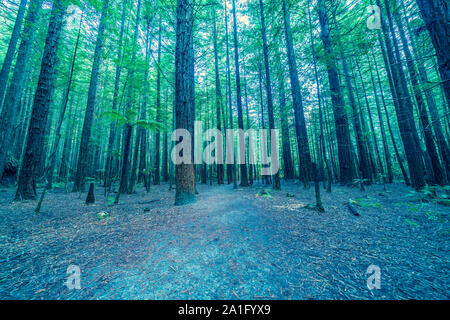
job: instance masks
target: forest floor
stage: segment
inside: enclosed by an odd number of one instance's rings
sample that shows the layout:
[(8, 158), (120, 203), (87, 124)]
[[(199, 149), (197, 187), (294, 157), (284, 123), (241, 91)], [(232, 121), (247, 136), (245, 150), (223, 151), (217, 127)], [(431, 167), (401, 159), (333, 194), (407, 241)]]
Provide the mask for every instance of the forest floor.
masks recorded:
[[(60, 189), (54, 189), (47, 195), (40, 214), (33, 213), (36, 202), (12, 202), (14, 189), (0, 189), (0, 299), (450, 299), (450, 209), (435, 203), (415, 200), (413, 192), (402, 184), (387, 185), (387, 192), (379, 185), (369, 186), (364, 193), (356, 188), (334, 186), (331, 194), (322, 191), (325, 214), (304, 207), (314, 200), (314, 187), (306, 190), (296, 182), (284, 182), (281, 191), (271, 191), (269, 196), (257, 196), (263, 185), (233, 190), (232, 185), (212, 186), (198, 184), (197, 203), (180, 207), (173, 206), (174, 191), (168, 191), (168, 185), (152, 186), (149, 194), (140, 187), (135, 194), (121, 196), (119, 205), (110, 205), (112, 196), (104, 198), (102, 186), (96, 186), (96, 204), (85, 205), (85, 194), (67, 193)], [(81, 290), (69, 290), (65, 285), (67, 267), (73, 263), (81, 268)], [(381, 288), (369, 290), (366, 281), (370, 274), (365, 274), (369, 265), (378, 265), (381, 272)], [(351, 199), (355, 200), (360, 216), (353, 216), (345, 205)], [(110, 219), (100, 219), (97, 214), (102, 211), (109, 213)]]

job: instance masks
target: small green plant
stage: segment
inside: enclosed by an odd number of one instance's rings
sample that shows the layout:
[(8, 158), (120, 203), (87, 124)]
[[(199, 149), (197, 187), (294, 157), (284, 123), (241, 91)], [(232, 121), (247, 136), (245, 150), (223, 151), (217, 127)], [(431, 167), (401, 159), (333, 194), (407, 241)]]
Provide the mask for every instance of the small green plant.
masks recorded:
[(411, 225), (412, 226), (420, 226), (415, 222), (405, 218), (404, 222), (407, 224)]
[(271, 196), (270, 191), (269, 189), (263, 189), (259, 191), (256, 196), (258, 197), (259, 196), (268, 198), (272, 198), (272, 194)]
[(97, 214), (97, 218), (100, 220), (106, 220), (110, 219), (110, 214), (108, 212), (102, 211), (98, 213)]

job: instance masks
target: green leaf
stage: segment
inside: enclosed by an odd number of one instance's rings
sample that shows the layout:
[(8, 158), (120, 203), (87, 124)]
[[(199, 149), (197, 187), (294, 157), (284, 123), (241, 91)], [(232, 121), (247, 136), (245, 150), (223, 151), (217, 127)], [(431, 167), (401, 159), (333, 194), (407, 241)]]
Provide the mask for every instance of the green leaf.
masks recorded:
[(114, 111), (106, 111), (99, 114), (99, 118), (103, 118), (110, 121), (110, 122), (117, 121), (118, 125), (122, 125), (128, 122), (127, 118), (125, 116), (118, 112), (113, 110)]
[(134, 125), (138, 125), (145, 129), (150, 130), (155, 130), (153, 131), (160, 130), (164, 130), (165, 128), (163, 124), (159, 122), (152, 120), (136, 120), (138, 121), (134, 122)]

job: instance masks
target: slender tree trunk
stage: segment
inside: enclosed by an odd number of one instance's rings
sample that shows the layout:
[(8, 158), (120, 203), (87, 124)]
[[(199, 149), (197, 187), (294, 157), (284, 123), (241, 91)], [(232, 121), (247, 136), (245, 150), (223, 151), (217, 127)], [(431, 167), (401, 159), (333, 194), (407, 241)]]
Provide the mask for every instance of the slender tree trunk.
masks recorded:
[[(121, 175), (119, 190), (119, 194), (124, 193), (131, 193), (129, 182), (130, 174), (129, 170), (130, 164), (130, 158), (133, 131), (133, 127), (130, 122), (134, 119), (130, 118), (125, 126), (124, 131), (123, 149), (123, 153)], [(125, 114), (131, 111), (133, 106), (134, 100), (134, 95), (133, 88), (135, 68), (136, 68), (135, 64), (137, 52), (138, 38), (141, 15), (141, 0), (138, 0), (137, 4), (137, 8), (135, 26), (134, 32), (132, 40), (132, 49), (130, 65), (129, 72), (129, 84), (127, 94), (127, 104)]]
[(91, 134), (91, 129), (94, 118), (94, 113), (97, 95), (98, 79), (101, 60), (101, 55), (104, 43), (107, 13), (109, 5), (109, 0), (105, 0), (103, 4), (99, 26), (94, 54), (89, 87), (87, 103), (84, 119), (77, 166), (75, 181), (72, 192), (84, 192), (84, 187), (88, 166), (89, 142)]
[[(265, 69), (266, 77), (266, 90), (268, 106), (269, 131), (275, 129), (274, 112), (271, 82), (269, 61), (268, 54), (268, 50), (266, 30), (263, 2), (262, 0), (259, 0), (260, 11), (261, 25), (261, 29), (263, 44), (263, 52)], [(272, 174), (273, 180), (273, 190), (280, 190), (281, 188), (279, 176), (279, 171)], [(271, 149), (275, 148), (271, 145)], [(275, 160), (278, 162), (278, 158)]]
[[(226, 53), (226, 60), (227, 82), (227, 96), (229, 121), (230, 123), (229, 128), (233, 131), (233, 125), (232, 104), (231, 83), (231, 79), (229, 51), (228, 30), (228, 18), (227, 5), (227, 1), (225, 0), (224, 8), (225, 22), (225, 31)], [(233, 181), (235, 181), (236, 165), (235, 163), (231, 164), (227, 164), (227, 181), (229, 185)], [(236, 184), (234, 182), (234, 188), (236, 188)]]
[(309, 149), (309, 145), (303, 108), (303, 103), (298, 75), (296, 59), (295, 58), (294, 47), (290, 25), (290, 20), (289, 13), (284, 0), (283, 0), (282, 5), (284, 21), (284, 29), (288, 61), (290, 78), (293, 103), (295, 124), (299, 159), (299, 176), (306, 188), (307, 187), (311, 178), (311, 158)]
[(377, 113), (380, 126), (380, 130), (382, 138), (383, 148), (387, 171), (387, 178), (389, 183), (393, 183), (393, 179), (392, 162), (390, 152), (388, 147), (385, 129), (381, 111), (380, 103), (378, 97), (377, 91), (371, 65), (370, 58), (368, 57), (369, 68), (371, 79), (372, 86), (374, 94), (374, 97), (377, 109)]
[[(215, 76), (215, 98), (216, 108), (217, 124), (217, 128), (220, 132), (222, 130), (221, 123), (222, 97), (220, 82), (218, 60), (217, 36), (216, 16), (216, 12), (214, 8), (213, 17), (213, 42), (214, 54)], [(224, 183), (224, 169), (222, 163), (216, 163), (217, 171), (217, 181), (219, 185)], [(218, 162), (222, 162), (219, 159)]]
[[(113, 97), (112, 106), (112, 110), (116, 111), (117, 107), (122, 67), (123, 55), (123, 39), (125, 23), (127, 9), (127, 2), (128, 1), (124, 0), (122, 4), (122, 10), (120, 30), (117, 53), (117, 58), (118, 62), (116, 64), (115, 77)], [(113, 121), (110, 125), (106, 160), (105, 167), (105, 190), (110, 190), (112, 183), (111, 184), (112, 174), (113, 150), (116, 133), (116, 128), (117, 124)]]
[[(234, 43), (235, 63), (236, 90), (237, 98), (238, 126), (239, 129), (244, 130), (243, 119), (242, 105), (241, 90), (240, 67), (239, 56), (239, 41), (238, 37), (237, 26), (236, 9), (235, 0), (232, 0), (233, 26)], [(240, 175), (241, 181), (240, 186), (247, 186), (249, 185), (248, 181), (246, 161), (245, 146), (245, 139), (243, 134), (244, 133), (240, 134), (238, 139), (239, 143), (239, 147), (245, 152), (240, 152)]]
[(323, 120), (322, 110), (321, 95), (320, 87), (317, 68), (317, 61), (315, 51), (315, 47), (313, 34), (312, 29), (312, 22), (310, 8), (310, 0), (308, 0), (308, 12), (309, 28), (309, 32), (311, 43), (311, 47), (314, 69), (315, 81), (317, 89), (318, 108), (320, 129), (320, 150), (319, 154), (321, 159), (320, 164), (320, 170), (322, 171), (323, 166), (322, 161), (324, 161), (326, 168), (328, 177), (327, 192), (331, 192), (332, 177), (330, 165), (327, 157), (325, 143)]
[[(143, 83), (143, 98), (141, 106), (141, 110), (140, 119), (145, 120), (147, 116), (146, 113), (147, 106), (149, 66), (150, 58), (151, 47), (152, 41), (150, 35), (150, 22), (151, 21), (147, 20), (147, 25), (146, 48), (145, 67)], [(137, 129), (140, 133), (140, 149), (139, 172), (139, 176), (138, 180), (144, 180), (144, 185), (148, 193), (150, 190), (150, 186), (148, 183), (147, 172), (147, 132), (145, 128), (139, 127)], [(165, 137), (165, 141), (167, 142), (167, 137)]]
[(360, 111), (356, 104), (354, 96), (353, 89), (350, 76), (348, 69), (347, 62), (342, 52), (341, 54), (341, 58), (345, 79), (350, 105), (352, 109), (353, 113), (353, 123), (356, 135), (356, 140), (359, 162), (359, 171), (361, 174), (361, 178), (365, 180), (364, 182), (368, 183), (372, 183), (372, 176), (370, 168), (371, 168), (369, 161), (369, 156), (365, 138), (364, 133), (365, 132), (364, 127), (362, 128), (361, 116)]
[(279, 65), (278, 80), (279, 106), (279, 113), (281, 125), (282, 148), (283, 164), (283, 174), (285, 180), (290, 180), (295, 178), (294, 171), (294, 167), (292, 159), (291, 149), (289, 128), (287, 107), (286, 106), (286, 100), (284, 84), (283, 66), (281, 64), (279, 53), (278, 53), (277, 57), (278, 67)]
[[(160, 182), (160, 161), (161, 163), (160, 156), (161, 158), (160, 151), (160, 146), (161, 134), (160, 130), (157, 130), (155, 140), (155, 155), (154, 178), (154, 184), (159, 186)], [(157, 83), (156, 114), (156, 121), (159, 122), (161, 121), (161, 79), (160, 70), (158, 67), (157, 72)], [(160, 65), (161, 59), (161, 17), (160, 20), (159, 32), (158, 41), (158, 55), (157, 57), (158, 65)]]
[[(18, 40), (19, 40), (22, 24), (28, 0), (21, 0), (19, 6), (15, 22), (10, 39), (7, 51), (3, 61), (2, 67), (0, 71), (0, 105), (1, 107), (8, 80), (10, 70), (14, 57)], [(32, 2), (31, 5), (36, 5), (36, 3)]]

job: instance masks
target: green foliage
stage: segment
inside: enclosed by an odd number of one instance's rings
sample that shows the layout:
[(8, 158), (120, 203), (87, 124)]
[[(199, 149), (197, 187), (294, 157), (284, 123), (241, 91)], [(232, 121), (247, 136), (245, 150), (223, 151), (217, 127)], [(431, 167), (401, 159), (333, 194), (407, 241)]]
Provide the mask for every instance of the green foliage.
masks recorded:
[(263, 189), (259, 191), (256, 196), (259, 197), (259, 196), (267, 198), (272, 198), (271, 191), (270, 189)]
[(117, 126), (122, 126), (126, 124), (133, 126), (137, 125), (145, 129), (150, 130), (164, 130), (165, 126), (161, 123), (153, 120), (135, 120), (137, 113), (133, 111), (127, 111), (124, 115), (116, 111), (107, 111), (100, 113), (99, 117), (104, 119), (110, 122), (116, 122)]
[(415, 227), (419, 226), (418, 223), (415, 222), (405, 218), (404, 221), (404, 223)]
[(110, 219), (110, 215), (109, 213), (105, 211), (102, 211), (97, 213), (97, 218), (100, 220), (108, 220)]

